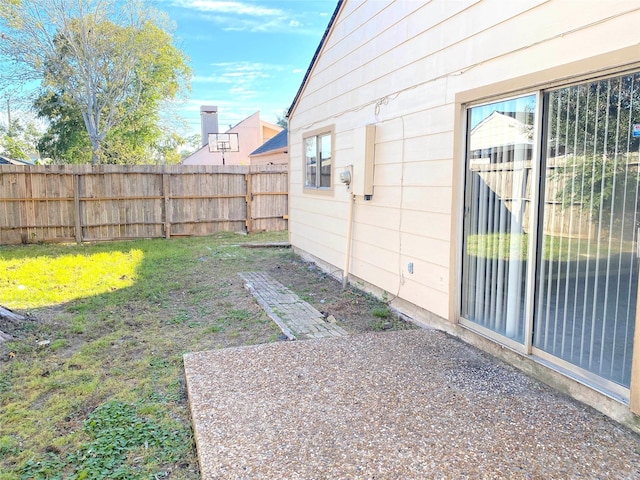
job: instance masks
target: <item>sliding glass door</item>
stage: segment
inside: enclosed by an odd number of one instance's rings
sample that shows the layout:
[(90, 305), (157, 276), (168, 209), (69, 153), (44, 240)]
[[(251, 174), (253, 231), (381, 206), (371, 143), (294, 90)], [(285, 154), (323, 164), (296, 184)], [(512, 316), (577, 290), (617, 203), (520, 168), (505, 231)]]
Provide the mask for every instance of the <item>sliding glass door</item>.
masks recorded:
[(635, 74), (569, 87), (550, 92), (546, 95), (545, 156), (542, 238), (538, 251), (540, 256), (537, 301), (535, 312), (533, 345), (543, 351), (607, 380), (629, 388), (632, 346), (636, 312), (638, 265), (635, 246), (637, 229), (639, 181), (638, 168), (638, 137), (634, 135), (634, 120), (640, 118), (640, 75)]
[(527, 353), (531, 352), (597, 384), (629, 388), (638, 285), (637, 235), (640, 222), (638, 199), (640, 192), (640, 74), (631, 74), (543, 92), (543, 96), (533, 95), (468, 108), (468, 117), (462, 269), (461, 322)]

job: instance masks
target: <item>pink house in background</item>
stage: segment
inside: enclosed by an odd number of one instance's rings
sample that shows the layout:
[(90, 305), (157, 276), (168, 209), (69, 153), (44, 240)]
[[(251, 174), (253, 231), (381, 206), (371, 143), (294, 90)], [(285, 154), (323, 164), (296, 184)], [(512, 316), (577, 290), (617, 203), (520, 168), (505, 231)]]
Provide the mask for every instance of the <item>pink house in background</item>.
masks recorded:
[[(238, 136), (239, 152), (226, 152), (224, 155), (224, 164), (229, 165), (246, 165), (250, 164), (250, 159), (249, 155), (259, 147), (282, 131), (283, 129), (277, 125), (260, 120), (260, 112), (258, 111), (225, 132), (226, 133), (236, 133)], [(208, 143), (188, 157), (183, 160), (183, 165), (223, 165), (223, 158), (221, 152), (210, 152)]]

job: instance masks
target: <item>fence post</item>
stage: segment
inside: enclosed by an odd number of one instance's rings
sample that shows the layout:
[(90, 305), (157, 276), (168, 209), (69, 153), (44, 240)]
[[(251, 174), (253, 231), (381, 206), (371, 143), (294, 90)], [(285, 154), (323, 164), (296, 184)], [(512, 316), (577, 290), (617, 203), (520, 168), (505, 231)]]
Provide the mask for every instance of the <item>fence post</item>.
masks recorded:
[(253, 197), (252, 188), (252, 175), (250, 171), (249, 173), (245, 174), (246, 192), (246, 199), (245, 197), (246, 205), (246, 214), (245, 225), (247, 234), (251, 233), (253, 228), (252, 219), (252, 201)]
[(169, 239), (171, 235), (171, 229), (170, 206), (170, 175), (163, 171), (162, 178), (163, 191), (164, 203), (164, 220), (165, 238)]
[(73, 174), (74, 202), (74, 211), (75, 221), (75, 237), (78, 244), (82, 243), (82, 230), (80, 210), (80, 204), (79, 179), (80, 175), (76, 173), (77, 174)]

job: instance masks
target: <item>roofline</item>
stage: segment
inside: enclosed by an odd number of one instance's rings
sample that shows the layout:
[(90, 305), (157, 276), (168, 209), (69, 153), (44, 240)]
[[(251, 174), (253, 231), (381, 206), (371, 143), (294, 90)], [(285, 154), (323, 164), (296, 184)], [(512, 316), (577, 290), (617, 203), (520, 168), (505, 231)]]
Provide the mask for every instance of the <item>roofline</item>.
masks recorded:
[(299, 98), (300, 97), (313, 68), (328, 37), (329, 33), (333, 26), (339, 12), (345, 1), (346, 0), (338, 0), (337, 5), (314, 54), (307, 70), (304, 76), (300, 86), (294, 98), (292, 103), (287, 112), (286, 117), (288, 119)]
[(257, 157), (271, 155), (275, 154), (288, 153), (287, 150), (288, 150), (288, 146), (284, 146), (286, 147), (281, 147), (278, 149), (271, 150), (260, 153), (254, 154), (253, 152), (248, 155), (251, 157)]
[(279, 132), (285, 129), (279, 125), (278, 124), (266, 121), (260, 120), (262, 126), (266, 126), (274, 130), (278, 130), (278, 132)]

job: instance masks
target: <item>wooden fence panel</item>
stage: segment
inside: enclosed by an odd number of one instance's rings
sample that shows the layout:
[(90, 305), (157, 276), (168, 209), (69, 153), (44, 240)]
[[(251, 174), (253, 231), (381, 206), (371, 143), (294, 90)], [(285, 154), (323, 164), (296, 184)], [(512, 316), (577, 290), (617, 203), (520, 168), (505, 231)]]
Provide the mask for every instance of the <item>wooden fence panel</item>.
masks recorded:
[[(135, 238), (151, 238), (190, 235), (209, 235), (222, 230), (237, 232), (286, 229), (287, 205), (287, 168), (282, 166), (259, 167), (239, 166), (116, 166), (110, 165), (4, 166), (0, 167), (0, 244), (45, 242), (96, 241)], [(253, 185), (259, 190), (252, 194)]]
[(99, 171), (82, 175), (79, 180), (80, 212), (83, 240), (92, 241), (113, 239), (162, 237), (164, 232), (162, 174), (154, 172)]
[(277, 168), (265, 166), (261, 168), (254, 167), (251, 176), (251, 185), (250, 222), (252, 231), (271, 231), (286, 230), (288, 226), (288, 172)]

